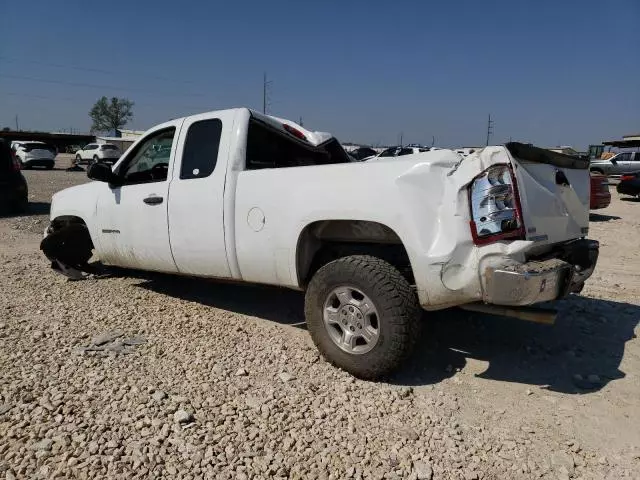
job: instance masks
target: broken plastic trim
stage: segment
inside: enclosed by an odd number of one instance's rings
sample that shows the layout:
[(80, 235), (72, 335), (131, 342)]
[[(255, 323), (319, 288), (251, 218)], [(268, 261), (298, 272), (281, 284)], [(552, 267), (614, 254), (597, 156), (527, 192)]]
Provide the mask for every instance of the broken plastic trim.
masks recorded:
[(511, 155), (521, 160), (538, 163), (542, 163), (551, 165), (562, 168), (577, 169), (588, 169), (590, 164), (589, 160), (582, 158), (566, 155), (530, 145), (517, 142), (510, 142), (504, 145)]

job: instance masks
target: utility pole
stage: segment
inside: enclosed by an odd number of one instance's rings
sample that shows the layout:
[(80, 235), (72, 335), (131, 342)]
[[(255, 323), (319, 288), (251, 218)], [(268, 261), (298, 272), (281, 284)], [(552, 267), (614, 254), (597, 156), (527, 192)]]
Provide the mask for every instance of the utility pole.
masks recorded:
[(490, 137), (493, 133), (493, 126), (494, 122), (491, 120), (491, 116), (489, 113), (488, 120), (487, 129), (487, 133), (486, 146), (490, 145), (489, 144)]
[(299, 124), (300, 126), (304, 126), (303, 123), (303, 119), (301, 115), (299, 119)]
[(19, 131), (19, 125), (18, 116), (17, 113), (15, 117), (16, 131)]
[(402, 147), (403, 143), (403, 132), (400, 132), (399, 137), (399, 146)]
[(267, 74), (268, 73), (264, 72), (263, 81), (263, 113), (265, 114), (267, 113), (268, 101), (268, 93), (269, 93), (268, 89), (272, 83), (272, 81), (268, 81), (267, 78)]

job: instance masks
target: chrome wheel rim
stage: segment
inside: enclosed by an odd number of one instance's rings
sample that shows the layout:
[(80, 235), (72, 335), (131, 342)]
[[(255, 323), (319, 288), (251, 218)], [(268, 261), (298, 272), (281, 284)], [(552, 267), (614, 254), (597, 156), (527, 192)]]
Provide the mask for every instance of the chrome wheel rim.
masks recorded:
[(332, 341), (342, 350), (351, 354), (364, 354), (373, 349), (378, 342), (380, 333), (378, 312), (373, 301), (357, 288), (346, 286), (342, 286), (334, 289), (330, 292), (324, 304), (323, 313), (324, 325)]

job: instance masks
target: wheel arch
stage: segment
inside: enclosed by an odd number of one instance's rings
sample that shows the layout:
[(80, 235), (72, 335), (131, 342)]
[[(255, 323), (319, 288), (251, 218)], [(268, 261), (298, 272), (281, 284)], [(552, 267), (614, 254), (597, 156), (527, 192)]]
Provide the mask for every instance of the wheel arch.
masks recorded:
[(53, 233), (54, 231), (58, 231), (66, 227), (70, 226), (81, 225), (85, 227), (88, 236), (91, 242), (91, 244), (95, 249), (96, 243), (91, 233), (91, 230), (88, 223), (80, 216), (72, 214), (62, 214), (58, 215), (51, 219), (49, 226), (47, 229), (47, 233)]
[(379, 257), (389, 262), (402, 272), (405, 277), (413, 283), (413, 273), (407, 249), (401, 238), (395, 230), (387, 225), (376, 221), (355, 219), (326, 219), (313, 221), (305, 226), (299, 233), (296, 245), (295, 260), (295, 266), (298, 285), (304, 289), (316, 271), (325, 264), (333, 260), (355, 254), (367, 254)]

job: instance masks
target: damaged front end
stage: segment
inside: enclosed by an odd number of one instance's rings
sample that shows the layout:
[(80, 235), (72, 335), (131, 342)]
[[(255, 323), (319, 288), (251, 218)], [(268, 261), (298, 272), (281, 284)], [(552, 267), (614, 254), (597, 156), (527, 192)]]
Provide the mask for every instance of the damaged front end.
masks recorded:
[(51, 268), (72, 280), (80, 280), (91, 274), (99, 273), (101, 271), (96, 264), (90, 264), (89, 261), (93, 255), (94, 246), (87, 227), (80, 219), (55, 219), (45, 231), (43, 239), (39, 247), (51, 262)]

